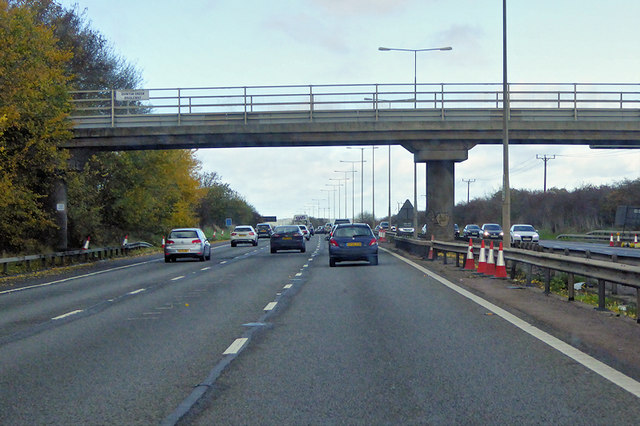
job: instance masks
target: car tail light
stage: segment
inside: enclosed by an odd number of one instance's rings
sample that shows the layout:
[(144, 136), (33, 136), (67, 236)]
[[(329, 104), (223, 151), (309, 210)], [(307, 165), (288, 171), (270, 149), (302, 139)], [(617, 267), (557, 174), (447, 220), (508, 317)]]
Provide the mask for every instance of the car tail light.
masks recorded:
[(192, 244), (200, 244), (202, 243), (201, 239), (194, 239), (196, 240), (192, 240)]
[(249, 232), (250, 237), (251, 236), (255, 235), (254, 232)]
[(280, 234), (279, 234), (273, 233), (275, 234), (270, 235), (275, 238), (279, 238), (280, 236)]
[(369, 246), (372, 246), (377, 244), (377, 240), (374, 238), (373, 237), (369, 243)]
[(235, 236), (238, 234), (236, 232), (232, 232), (231, 235), (231, 236)]
[(329, 244), (336, 247), (339, 247), (339, 245), (335, 239), (331, 238), (329, 241)]
[(167, 240), (165, 243), (165, 245), (170, 245), (176, 243), (172, 240)]

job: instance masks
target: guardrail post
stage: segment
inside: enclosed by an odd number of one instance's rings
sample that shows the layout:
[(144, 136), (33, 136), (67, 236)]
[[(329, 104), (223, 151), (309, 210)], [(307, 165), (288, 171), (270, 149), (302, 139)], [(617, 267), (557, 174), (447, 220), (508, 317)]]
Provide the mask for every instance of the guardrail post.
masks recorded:
[(112, 89), (111, 92), (111, 126), (112, 128), (115, 127), (115, 90)]
[(531, 286), (532, 285), (533, 265), (531, 264), (527, 264), (526, 271), (526, 281), (525, 285), (527, 286)]
[(549, 268), (545, 268), (545, 275), (544, 280), (545, 280), (544, 284), (545, 286), (544, 293), (545, 295), (549, 295), (551, 293), (550, 289), (551, 271)]
[(313, 85), (309, 85), (309, 89), (310, 107), (310, 121), (313, 121), (314, 99), (314, 97), (312, 89)]
[(443, 252), (443, 264), (446, 265), (448, 264), (447, 259), (447, 252), (445, 249)]
[(575, 276), (573, 273), (569, 273), (568, 276), (567, 280), (568, 290), (568, 301), (574, 301), (575, 291), (575, 286), (574, 288), (575, 280)]
[(574, 83), (574, 121), (577, 121), (577, 84)]
[(178, 95), (178, 113), (177, 115), (178, 125), (181, 125), (181, 89), (179, 88), (177, 89)]
[(445, 120), (445, 116), (444, 97), (444, 85), (445, 84), (441, 83), (441, 120), (443, 121)]
[(639, 325), (640, 323), (640, 288), (636, 288), (636, 321)]
[(515, 279), (517, 271), (517, 262), (515, 261), (506, 261), (511, 263), (510, 274), (510, 279), (513, 280)]
[(597, 310), (601, 311), (605, 311), (606, 310), (605, 295), (605, 287), (606, 281), (602, 279), (598, 279), (598, 306)]
[(244, 90), (244, 124), (247, 124), (247, 88), (245, 85)]

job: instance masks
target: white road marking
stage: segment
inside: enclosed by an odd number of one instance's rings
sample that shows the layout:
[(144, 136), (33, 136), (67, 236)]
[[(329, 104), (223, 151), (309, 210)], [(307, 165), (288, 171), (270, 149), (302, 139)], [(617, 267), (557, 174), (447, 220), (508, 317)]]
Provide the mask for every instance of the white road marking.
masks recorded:
[(118, 267), (81, 275), (53, 281), (36, 285), (7, 290), (0, 291), (0, 295), (12, 293), (51, 285), (70, 281), (74, 280), (93, 276), (109, 272), (128, 268), (142, 265), (150, 263), (160, 261), (159, 260), (154, 260)]
[(297, 277), (302, 276), (302, 273), (300, 272), (295, 275)]
[(145, 291), (147, 289), (143, 288), (141, 289), (140, 289), (126, 293), (129, 295), (134, 295)]
[(79, 313), (83, 312), (83, 310), (74, 310), (76, 311), (69, 312), (65, 314), (52, 318), (52, 320), (57, 320), (65, 318)]
[(220, 264), (224, 264), (228, 262), (227, 261), (221, 261)]
[(237, 354), (242, 348), (246, 342), (247, 342), (248, 338), (237, 338), (223, 353), (223, 355), (233, 354)]
[(172, 278), (171, 281), (174, 281), (179, 280), (185, 278), (184, 276), (177, 276), (179, 277)]
[(504, 310), (501, 308), (462, 288), (442, 277), (403, 257), (385, 249), (382, 250), (394, 256), (432, 278), (438, 281), (445, 286), (489, 310), (520, 329), (548, 345), (609, 381), (615, 384), (639, 398), (640, 398), (640, 382), (637, 381), (588, 355), (559, 339), (537, 328)]
[(302, 266), (304, 267), (302, 268), (306, 268), (310, 265), (306, 264)]
[(206, 268), (202, 268), (201, 271), (205, 271), (211, 269), (211, 267), (204, 267)]
[(271, 302), (267, 304), (263, 310), (265, 311), (269, 311), (274, 309), (277, 304), (277, 302)]
[(292, 287), (292, 284), (288, 284), (283, 287), (284, 289), (288, 289)]

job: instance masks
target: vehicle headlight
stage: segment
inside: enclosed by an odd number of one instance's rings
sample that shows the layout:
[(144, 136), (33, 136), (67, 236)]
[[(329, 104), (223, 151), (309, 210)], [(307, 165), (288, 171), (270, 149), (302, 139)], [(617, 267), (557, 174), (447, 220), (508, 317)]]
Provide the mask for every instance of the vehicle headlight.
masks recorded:
[(500, 234), (498, 235), (503, 236), (504, 234), (504, 232), (500, 232)]

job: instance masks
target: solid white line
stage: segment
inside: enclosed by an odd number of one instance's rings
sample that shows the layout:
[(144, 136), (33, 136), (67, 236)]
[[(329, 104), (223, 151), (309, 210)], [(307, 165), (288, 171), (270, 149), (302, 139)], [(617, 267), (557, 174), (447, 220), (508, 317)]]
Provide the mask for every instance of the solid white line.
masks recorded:
[(74, 280), (93, 276), (109, 272), (128, 268), (143, 265), (149, 263), (161, 261), (159, 259), (157, 260), (153, 260), (109, 269), (86, 274), (67, 278), (54, 281), (31, 286), (23, 287), (15, 289), (0, 291), (0, 295), (5, 294), (11, 293), (42, 287)]
[(79, 313), (83, 312), (83, 310), (74, 310), (76, 311), (69, 312), (65, 314), (52, 318), (52, 320), (57, 320), (65, 318)]
[(174, 281), (179, 280), (185, 278), (184, 276), (177, 276), (179, 277), (172, 278), (171, 281)]
[(269, 311), (274, 309), (277, 304), (277, 302), (271, 302), (267, 304), (263, 310), (265, 311)]
[(615, 384), (639, 398), (640, 398), (640, 382), (633, 379), (590, 356), (582, 352), (561, 340), (535, 327), (512, 314), (464, 289), (449, 281), (442, 277), (403, 257), (385, 249), (381, 250), (387, 252), (463, 296), (493, 312), (505, 320), (589, 369), (604, 378)]
[(246, 342), (247, 342), (248, 338), (237, 338), (223, 353), (223, 355), (233, 354), (237, 354)]
[(126, 293), (129, 295), (134, 295), (145, 291), (147, 289), (143, 288), (141, 289), (140, 289)]

